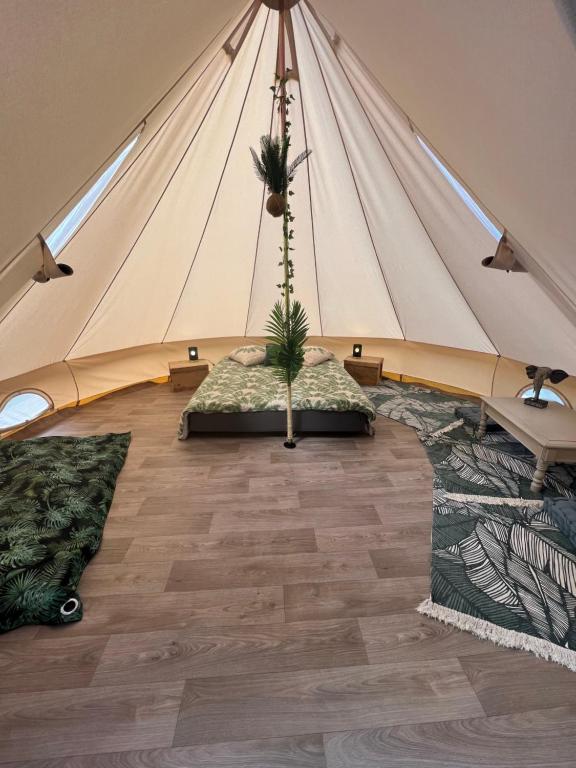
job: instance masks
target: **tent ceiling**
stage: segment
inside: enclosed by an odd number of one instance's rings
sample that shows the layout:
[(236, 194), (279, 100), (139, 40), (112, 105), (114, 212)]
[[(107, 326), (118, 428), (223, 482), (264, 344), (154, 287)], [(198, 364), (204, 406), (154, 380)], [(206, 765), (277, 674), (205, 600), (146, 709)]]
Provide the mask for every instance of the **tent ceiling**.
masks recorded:
[(498, 219), (519, 240), (559, 289), (576, 305), (576, 63), (576, 32), (560, 0), (379, 0), (314, 0), (314, 7), (325, 16), (438, 151)]
[[(132, 0), (116, 5), (105, 23), (86, 6), (54, 1), (55, 16), (66, 29), (62, 44), (71, 60), (82, 62), (85, 72), (70, 74), (71, 67), (47, 45), (44, 70), (71, 79), (70, 91), (46, 90), (63, 98), (46, 112), (54, 152), (40, 152), (29, 122), (34, 94), (20, 94), (22, 131), (17, 147), (32, 146), (31, 158), (13, 157), (9, 178), (14, 180), (11, 238), (32, 235), (42, 227), (41, 211), (70, 194), (75, 174), (86, 178), (142, 118), (169, 84), (170, 67), (179, 75), (197, 54), (198, 58), (169, 97), (152, 112), (140, 139), (99, 203), (58, 257), (75, 268), (73, 278), (31, 285), (0, 323), (0, 380), (58, 362), (127, 348), (195, 338), (260, 335), (277, 291), (280, 223), (263, 213), (263, 188), (253, 174), (248, 150), (271, 125), (270, 83), (276, 60), (277, 13), (262, 5), (233, 57), (222, 48), (246, 4)], [(291, 115), (294, 152), (309, 146), (314, 152), (295, 177), (296, 292), (306, 305), (313, 334), (397, 339), (500, 355), (576, 371), (576, 330), (531, 274), (503, 274), (481, 268), (480, 259), (495, 252), (496, 241), (466, 206), (418, 142), (409, 121), (381, 87), (385, 57), (371, 29), (376, 25), (387, 35), (391, 22), (412, 42), (396, 0), (382, 4), (365, 0), (365, 40), (350, 46), (345, 37), (358, 35), (358, 13), (349, 13), (350, 4), (334, 0), (326, 11), (343, 36), (335, 48), (306, 1), (292, 8), (300, 80), (288, 83), (296, 98)], [(503, 154), (488, 106), (502, 106), (495, 74), (467, 79), (469, 109), (482, 98), (488, 119), (473, 132), (446, 125), (459, 114), (449, 97), (463, 75), (445, 70), (437, 91), (435, 121), (428, 121), (425, 107), (433, 108), (430, 93), (422, 94), (422, 118), (412, 115), (428, 138), (446, 130), (455, 137), (454, 153), (470, 171), (470, 184), (488, 179), (486, 202), (518, 240), (537, 249), (558, 208), (564, 214), (564, 198), (535, 215), (534, 204), (542, 195), (533, 189), (514, 190), (521, 177), (501, 173), (502, 162), (520, 163), (516, 145)], [(572, 221), (562, 219), (562, 252), (555, 229), (541, 263), (575, 301), (574, 264), (566, 257)], [(415, 57), (420, 66), (403, 79), (398, 71), (390, 82), (405, 89), (406, 101), (416, 100), (415, 78), (428, 82), (428, 70), (442, 64), (450, 40), (437, 38), (437, 62)], [(535, 146), (536, 134), (524, 126), (522, 136), (534, 142), (535, 164), (525, 155), (522, 181), (527, 184), (548, 150)], [(130, 17), (117, 8), (141, 9), (137, 29), (127, 32), (126, 51), (117, 52), (117, 33)], [(93, 44), (68, 48), (71, 30), (84, 31)], [(454, 15), (461, 25), (473, 18), (479, 4), (464, 0), (470, 16)], [(32, 167), (36, 151), (43, 182), (22, 172)], [(528, 96), (515, 95), (514, 105), (531, 115)], [(142, 63), (140, 44), (163, 53)], [(478, 54), (482, 29), (472, 35), (470, 59)], [(372, 55), (375, 77), (354, 52)], [(520, 191), (525, 202), (521, 220), (513, 217)], [(156, 26), (152, 10), (161, 4), (167, 15)], [(446, 158), (467, 178), (463, 169), (435, 138)], [(546, 157), (559, 176), (554, 148)], [(437, 5), (441, 16), (454, 3), (444, 0)], [(568, 50), (551, 57), (568, 64)], [(528, 3), (530, 24), (540, 14)], [(56, 172), (64, 157), (76, 159)], [(24, 193), (31, 198), (30, 208), (21, 205)], [(86, 94), (97, 94), (88, 110)], [(8, 126), (16, 134), (18, 114)], [(103, 58), (101, 49), (111, 51), (112, 61)], [(571, 146), (562, 132), (565, 155)], [(542, 129), (550, 128), (541, 109)], [(481, 132), (490, 146), (478, 144)], [(106, 87), (118, 67), (118, 79)]]
[(228, 21), (247, 4), (244, 0), (51, 0), (0, 0), (0, 154), (1, 158), (0, 211), (0, 269), (23, 248), (94, 173)]

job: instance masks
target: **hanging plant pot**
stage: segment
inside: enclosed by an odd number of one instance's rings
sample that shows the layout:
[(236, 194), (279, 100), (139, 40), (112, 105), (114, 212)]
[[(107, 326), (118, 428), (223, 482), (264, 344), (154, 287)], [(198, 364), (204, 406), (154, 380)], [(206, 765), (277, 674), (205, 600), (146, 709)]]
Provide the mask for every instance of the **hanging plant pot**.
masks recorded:
[(279, 217), (283, 215), (286, 207), (286, 197), (279, 193), (272, 193), (268, 198), (266, 204), (266, 211), (274, 217)]

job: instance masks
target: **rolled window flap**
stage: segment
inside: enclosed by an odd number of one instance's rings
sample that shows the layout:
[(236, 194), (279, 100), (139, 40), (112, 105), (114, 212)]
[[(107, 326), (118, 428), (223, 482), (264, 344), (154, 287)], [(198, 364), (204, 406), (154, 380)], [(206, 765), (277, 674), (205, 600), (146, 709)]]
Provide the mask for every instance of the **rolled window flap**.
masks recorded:
[(496, 252), (494, 256), (484, 258), (481, 263), (485, 267), (512, 272), (527, 272), (527, 270), (517, 258), (519, 247), (511, 237), (505, 231), (498, 244)]
[(38, 234), (42, 249), (42, 266), (33, 276), (33, 280), (40, 283), (44, 283), (51, 279), (70, 276), (73, 274), (73, 269), (69, 265), (62, 263), (57, 263), (54, 258), (49, 247), (42, 236)]

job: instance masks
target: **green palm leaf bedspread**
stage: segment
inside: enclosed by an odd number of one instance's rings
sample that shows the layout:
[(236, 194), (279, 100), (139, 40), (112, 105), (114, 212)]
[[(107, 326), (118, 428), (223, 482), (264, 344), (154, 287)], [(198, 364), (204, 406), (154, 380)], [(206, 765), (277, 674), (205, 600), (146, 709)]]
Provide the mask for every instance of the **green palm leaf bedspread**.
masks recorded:
[(131, 437), (129, 433), (85, 437), (49, 437), (18, 441), (12, 440), (0, 441), (0, 633), (27, 624), (60, 624), (81, 620), (82, 606), (77, 589), (83, 570), (100, 545), (103, 529), (113, 496), (117, 477), (123, 466)]
[[(179, 431), (180, 440), (187, 438), (186, 413), (225, 413), (279, 411), (286, 410), (285, 385), (275, 377), (273, 367), (261, 365), (247, 367), (226, 358), (217, 364), (199, 387), (183, 411)], [(354, 411), (364, 413), (370, 420), (374, 420), (376, 415), (374, 407), (361, 388), (338, 361), (331, 360), (312, 367), (303, 367), (293, 385), (292, 392), (293, 410), (304, 410), (348, 412)]]

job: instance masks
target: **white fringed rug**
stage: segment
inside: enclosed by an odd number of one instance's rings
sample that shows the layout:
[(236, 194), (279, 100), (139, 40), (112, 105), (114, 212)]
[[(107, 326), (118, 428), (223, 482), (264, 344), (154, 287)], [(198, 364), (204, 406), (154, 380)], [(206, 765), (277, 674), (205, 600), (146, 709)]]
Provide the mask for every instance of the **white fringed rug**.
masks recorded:
[[(463, 401), (416, 385), (387, 382), (379, 387), (364, 388), (380, 414), (414, 427), (426, 449), (434, 470), (431, 595), (418, 609), (422, 613), (504, 646), (526, 650), (576, 671), (576, 554), (570, 543), (557, 529), (542, 508), (541, 498), (530, 491), (535, 457), (505, 431), (488, 433), (481, 444), (453, 412)], [(552, 496), (576, 497), (576, 467), (568, 465), (553, 465), (545, 477), (544, 494)]]

